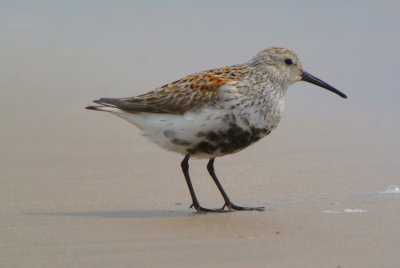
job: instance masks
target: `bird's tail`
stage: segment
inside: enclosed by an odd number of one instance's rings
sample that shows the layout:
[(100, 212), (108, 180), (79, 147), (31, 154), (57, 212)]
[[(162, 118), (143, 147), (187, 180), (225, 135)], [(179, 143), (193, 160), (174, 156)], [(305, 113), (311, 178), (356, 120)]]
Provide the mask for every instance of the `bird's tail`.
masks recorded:
[(115, 103), (117, 99), (109, 98), (102, 98), (98, 100), (94, 100), (93, 102), (98, 104), (100, 105), (93, 105), (85, 107), (86, 109), (98, 111), (115, 112), (120, 112), (122, 111), (113, 104), (114, 103)]

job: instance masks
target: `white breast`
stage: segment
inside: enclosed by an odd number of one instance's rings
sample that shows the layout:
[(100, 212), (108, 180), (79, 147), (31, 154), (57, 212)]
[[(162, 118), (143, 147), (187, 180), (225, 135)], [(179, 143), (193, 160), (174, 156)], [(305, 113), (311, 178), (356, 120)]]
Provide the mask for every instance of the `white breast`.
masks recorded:
[(199, 112), (190, 112), (183, 115), (148, 113), (128, 113), (121, 111), (112, 113), (122, 118), (133, 124), (142, 130), (142, 134), (161, 147), (167, 150), (177, 152), (183, 154), (187, 154), (186, 149), (192, 145), (198, 143), (199, 138), (198, 134), (213, 131), (218, 131), (228, 127), (227, 123), (224, 120), (225, 115), (224, 111), (209, 109), (204, 109)]

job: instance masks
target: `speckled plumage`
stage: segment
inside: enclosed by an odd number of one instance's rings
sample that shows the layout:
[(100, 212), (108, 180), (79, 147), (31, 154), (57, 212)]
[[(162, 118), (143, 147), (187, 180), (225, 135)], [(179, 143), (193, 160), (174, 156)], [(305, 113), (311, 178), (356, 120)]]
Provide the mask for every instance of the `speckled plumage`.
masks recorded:
[[(212, 164), (215, 157), (237, 152), (252, 144), (268, 134), (277, 127), (282, 115), (286, 90), (289, 86), (298, 81), (303, 80), (316, 84), (345, 97), (345, 95), (322, 81), (303, 71), (300, 61), (292, 51), (282, 48), (273, 47), (260, 52), (247, 63), (209, 70), (193, 74), (158, 88), (145, 94), (129, 98), (102, 98), (93, 102), (101, 105), (86, 107), (90, 109), (110, 112), (120, 117), (139, 127), (150, 140), (165, 149), (183, 154), (188, 161), (189, 156), (212, 159)], [(201, 207), (196, 203), (197, 199), (193, 198), (194, 192), (191, 191), (194, 207), (199, 211)], [(224, 196), (226, 205), (231, 209), (232, 207)], [(188, 173), (184, 176), (188, 180)]]

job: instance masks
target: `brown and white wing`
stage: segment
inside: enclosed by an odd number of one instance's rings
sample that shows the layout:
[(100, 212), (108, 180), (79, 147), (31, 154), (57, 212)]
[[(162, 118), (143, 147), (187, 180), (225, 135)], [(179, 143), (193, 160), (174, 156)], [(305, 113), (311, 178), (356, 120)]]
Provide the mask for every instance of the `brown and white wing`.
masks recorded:
[[(182, 114), (186, 112), (195, 110), (205, 106), (213, 106), (219, 101), (220, 95), (220, 88), (228, 83), (237, 82), (245, 72), (245, 69), (238, 65), (227, 68), (223, 68), (211, 70), (187, 76), (179, 80), (163, 86), (145, 94), (129, 98), (103, 98), (93, 101), (103, 106), (118, 108), (124, 111), (134, 113), (138, 112), (159, 113)], [(89, 106), (88, 109), (93, 109), (98, 110), (99, 106)]]

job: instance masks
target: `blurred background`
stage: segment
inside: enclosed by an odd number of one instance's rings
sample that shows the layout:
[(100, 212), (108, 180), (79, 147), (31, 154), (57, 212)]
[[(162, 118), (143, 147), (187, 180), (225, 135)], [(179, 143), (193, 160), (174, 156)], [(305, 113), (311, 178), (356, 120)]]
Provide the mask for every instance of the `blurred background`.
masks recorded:
[[(0, 267), (114, 267), (143, 266), (176, 267), (194, 265), (226, 267), (262, 266), (283, 267), (398, 267), (398, 233), (400, 170), (400, 1), (258, 1), (254, 0), (186, 1), (17, 0), (1, 0), (0, 9)], [(241, 205), (266, 206), (266, 213), (229, 213), (221, 215), (193, 215), (190, 209), (190, 197), (179, 166), (182, 156), (161, 150), (141, 136), (137, 128), (109, 114), (85, 110), (92, 100), (102, 97), (128, 97), (143, 93), (192, 73), (212, 68), (246, 62), (261, 50), (272, 46), (286, 47), (297, 53), (305, 70), (334, 86), (348, 95), (346, 100), (321, 88), (303, 82), (294, 84), (287, 92), (285, 114), (278, 128), (267, 137), (240, 153), (217, 159), (215, 166), (222, 185), (233, 200)], [(191, 161), (191, 176), (201, 204), (206, 207), (217, 207), (223, 204), (220, 195), (207, 174), (204, 161)]]
[[(322, 173), (345, 169), (349, 172), (342, 176), (342, 181), (366, 190), (380, 189), (400, 181), (400, 120), (400, 81), (399, 77), (400, 47), (400, 1), (278, 1), (121, 1), (21, 1), (0, 1), (0, 147), (1, 180), (10, 182), (4, 191), (13, 192), (14, 199), (20, 182), (40, 178), (54, 179), (58, 176), (79, 180), (105, 172), (111, 177), (121, 176), (117, 170), (133, 164), (138, 155), (168, 155), (138, 136), (139, 132), (127, 123), (107, 115), (85, 110), (92, 100), (101, 97), (128, 97), (143, 93), (188, 74), (211, 68), (246, 62), (262, 49), (272, 46), (286, 47), (296, 52), (302, 61), (304, 69), (346, 93), (349, 98), (345, 100), (320, 88), (304, 83), (297, 83), (288, 90), (285, 114), (278, 129), (266, 139), (242, 153), (231, 157), (244, 161), (246, 154), (257, 159), (260, 154), (270, 156), (271, 162), (276, 155), (303, 153), (311, 158), (298, 157), (295, 161), (304, 161), (305, 169), (315, 169)], [(166, 161), (171, 165), (177, 165), (180, 155)], [(313, 165), (313, 157), (325, 162)], [(368, 184), (356, 178), (369, 178)], [(337, 183), (334, 178), (327, 185)]]

